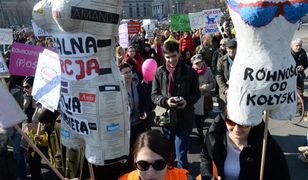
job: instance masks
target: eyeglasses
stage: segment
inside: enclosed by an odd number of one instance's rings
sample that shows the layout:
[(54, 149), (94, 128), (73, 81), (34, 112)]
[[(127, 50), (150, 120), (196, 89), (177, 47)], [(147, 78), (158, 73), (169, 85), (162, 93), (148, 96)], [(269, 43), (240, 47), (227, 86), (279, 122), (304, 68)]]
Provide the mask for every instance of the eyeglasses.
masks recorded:
[(168, 163), (164, 160), (162, 159), (158, 159), (160, 160), (157, 160), (152, 163), (146, 162), (148, 161), (141, 160), (136, 162), (135, 165), (138, 170), (142, 171), (146, 171), (148, 170), (150, 166), (152, 166), (154, 170), (159, 171), (164, 170), (167, 164)]
[(28, 85), (24, 86), (23, 85), (23, 89), (29, 89), (31, 87)]
[(219, 44), (222, 46), (226, 46), (226, 44)]
[(231, 120), (227, 118), (225, 118), (225, 120), (226, 124), (232, 127), (235, 127), (236, 125), (241, 128), (247, 128), (251, 126), (246, 125), (242, 125), (238, 124)]

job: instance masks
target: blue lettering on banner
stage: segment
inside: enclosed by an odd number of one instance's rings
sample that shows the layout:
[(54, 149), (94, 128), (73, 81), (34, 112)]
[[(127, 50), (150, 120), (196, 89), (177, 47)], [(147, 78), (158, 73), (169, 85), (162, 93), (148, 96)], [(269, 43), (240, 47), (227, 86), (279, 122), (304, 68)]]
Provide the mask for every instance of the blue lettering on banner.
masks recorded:
[(61, 135), (64, 137), (69, 138), (70, 136), (70, 132), (64, 129), (61, 129)]
[(111, 124), (106, 126), (107, 130), (107, 132), (114, 132), (120, 129), (120, 127), (119, 123), (113, 123)]

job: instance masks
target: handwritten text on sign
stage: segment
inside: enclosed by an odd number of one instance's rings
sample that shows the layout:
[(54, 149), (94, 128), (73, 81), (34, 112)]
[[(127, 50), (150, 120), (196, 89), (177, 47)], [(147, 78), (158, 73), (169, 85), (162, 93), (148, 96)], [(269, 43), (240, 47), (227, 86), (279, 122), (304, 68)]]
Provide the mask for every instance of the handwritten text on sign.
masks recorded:
[(267, 71), (263, 68), (258, 70), (254, 70), (253, 68), (248, 67), (245, 69), (244, 76), (244, 81), (259, 81), (272, 82), (271, 86), (268, 89), (270, 93), (267, 95), (263, 95), (247, 94), (246, 101), (246, 105), (248, 106), (252, 105), (253, 106), (260, 105), (258, 106), (266, 105), (270, 105), (268, 106), (283, 104), (285, 103), (290, 104), (296, 101), (296, 94), (295, 90), (290, 92), (285, 92), (288, 88), (287, 80), (297, 75), (296, 67), (292, 65), (291, 66), (285, 69), (274, 71)]

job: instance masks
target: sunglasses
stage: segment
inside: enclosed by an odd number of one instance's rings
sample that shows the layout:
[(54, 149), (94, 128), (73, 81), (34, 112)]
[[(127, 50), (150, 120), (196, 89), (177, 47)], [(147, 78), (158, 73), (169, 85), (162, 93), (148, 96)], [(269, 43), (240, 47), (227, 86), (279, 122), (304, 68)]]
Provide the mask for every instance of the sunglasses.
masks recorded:
[(162, 159), (158, 159), (160, 160), (157, 160), (152, 163), (150, 163), (146, 161), (141, 160), (136, 162), (135, 165), (138, 170), (142, 171), (146, 171), (148, 170), (150, 166), (152, 166), (154, 170), (159, 171), (164, 170), (167, 164), (168, 163), (164, 160)]
[(231, 120), (227, 118), (225, 118), (225, 120), (226, 124), (227, 124), (231, 127), (235, 127), (235, 125), (236, 125), (241, 128), (247, 128), (251, 126), (246, 125), (242, 125), (238, 124)]
[(31, 87), (27, 85), (22, 87), (25, 89), (29, 89)]

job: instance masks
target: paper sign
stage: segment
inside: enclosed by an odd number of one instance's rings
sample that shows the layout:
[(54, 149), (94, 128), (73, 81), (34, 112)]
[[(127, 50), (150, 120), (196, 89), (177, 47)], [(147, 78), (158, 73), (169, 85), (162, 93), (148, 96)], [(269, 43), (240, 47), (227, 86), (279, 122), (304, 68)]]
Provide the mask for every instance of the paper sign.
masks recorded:
[(13, 30), (11, 29), (0, 29), (0, 44), (12, 44), (13, 42)]
[(207, 19), (203, 17), (205, 17), (205, 11), (200, 11), (202, 12), (193, 13), (189, 13), (189, 18), (190, 22), (191, 30), (202, 28), (204, 28), (205, 27), (207, 23)]
[(0, 95), (1, 99), (0, 104), (0, 128), (6, 128), (14, 126), (14, 125), (19, 123), (28, 118), (25, 115), (16, 101), (6, 88), (3, 85), (1, 81), (0, 83)]
[(152, 38), (154, 38), (154, 36), (155, 22), (153, 20), (149, 19), (145, 19), (142, 24), (144, 25), (142, 26), (146, 32), (146, 37), (147, 39)]
[(217, 26), (218, 23), (219, 25), (222, 15), (223, 17), (223, 14), (220, 9), (212, 9), (210, 10), (204, 10), (206, 24), (205, 29), (205, 33), (210, 33), (219, 32), (219, 30)]
[(36, 101), (40, 103), (46, 108), (52, 111), (56, 110), (57, 109), (60, 97), (60, 93), (61, 71), (61, 67), (60, 62), (58, 56), (58, 54), (46, 49), (45, 48), (44, 52), (39, 55), (39, 58), (36, 70), (32, 93), (33, 97)]
[(43, 52), (44, 48), (39, 46), (35, 46), (17, 43), (13, 43), (12, 48), (12, 50), (10, 58), (10, 64), (9, 71), (12, 75), (27, 76), (34, 76), (37, 63), (39, 55), (39, 53)]
[(188, 14), (173, 14), (175, 15), (171, 15), (171, 23), (170, 25), (172, 30), (175, 31), (191, 31), (190, 23), (189, 19)]
[(46, 36), (50, 36), (49, 33), (41, 28), (32, 20), (31, 23), (32, 21), (32, 25), (34, 33), (36, 37)]
[(128, 29), (128, 34), (138, 34), (141, 30), (141, 24), (139, 22), (135, 21), (130, 21), (127, 23)]
[(128, 30), (128, 26), (127, 23), (123, 23), (125, 24), (121, 24), (119, 27), (119, 43), (122, 48), (128, 48), (129, 44)]
[(9, 72), (6, 64), (3, 58), (1, 52), (0, 54), (0, 77), (2, 78), (9, 77)]

